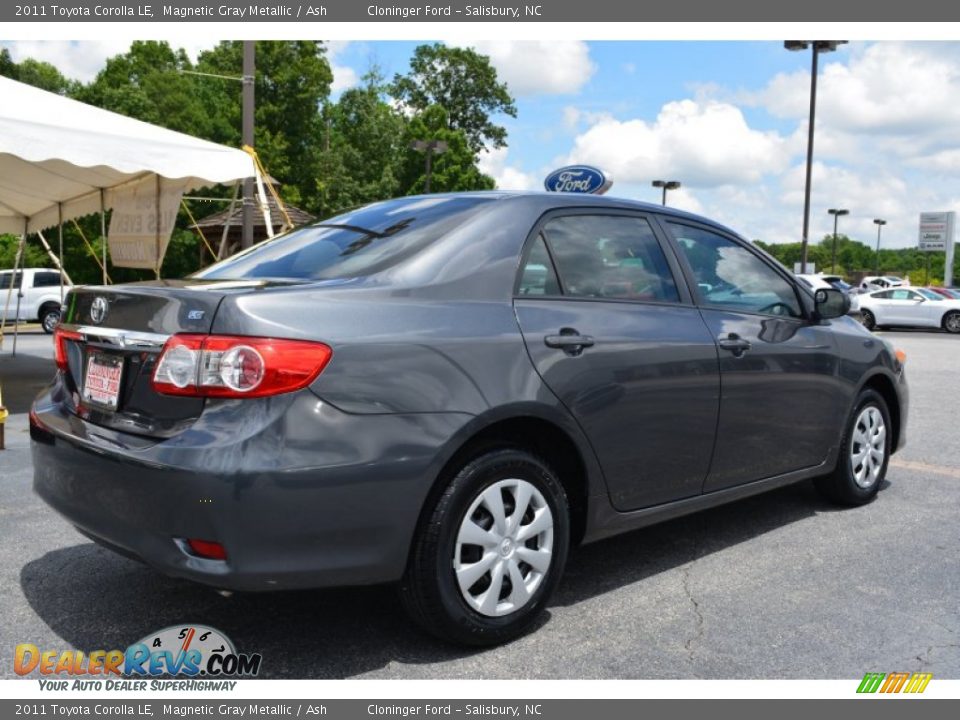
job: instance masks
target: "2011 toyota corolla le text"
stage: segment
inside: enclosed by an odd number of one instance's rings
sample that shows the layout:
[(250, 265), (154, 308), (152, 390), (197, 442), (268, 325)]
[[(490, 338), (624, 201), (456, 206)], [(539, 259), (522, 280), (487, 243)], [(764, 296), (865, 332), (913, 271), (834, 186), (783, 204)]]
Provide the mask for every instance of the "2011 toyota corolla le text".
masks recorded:
[(904, 441), (907, 399), (902, 356), (846, 315), (849, 300), (837, 290), (808, 290), (773, 260), (728, 229), (699, 217), (632, 201), (557, 193), (519, 194), (493, 192), (406, 198), (375, 204), (269, 240), (184, 280), (73, 289), (55, 337), (58, 374), (31, 410), (36, 492), (88, 537), (167, 573), (223, 589), (260, 590), (397, 582), (408, 611), (429, 631), (461, 643), (502, 643), (529, 628), (560, 580), (569, 547), (812, 477), (825, 496), (844, 504), (865, 503), (878, 493), (890, 456)]

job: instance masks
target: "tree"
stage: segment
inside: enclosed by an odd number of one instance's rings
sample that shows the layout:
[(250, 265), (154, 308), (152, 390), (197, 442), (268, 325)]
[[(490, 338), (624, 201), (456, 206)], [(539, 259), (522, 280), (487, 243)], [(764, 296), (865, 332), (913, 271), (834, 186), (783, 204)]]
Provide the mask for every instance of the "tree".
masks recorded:
[(439, 105), (447, 111), (449, 129), (463, 131), (470, 151), (476, 155), (488, 145), (497, 148), (506, 146), (507, 129), (492, 122), (490, 116), (499, 112), (516, 118), (516, 108), (506, 84), (497, 81), (497, 75), (488, 58), (469, 48), (457, 48), (436, 44), (417, 46), (410, 63), (410, 72), (406, 75), (396, 74), (390, 89), (391, 95), (410, 110), (422, 112), (432, 105)]
[[(314, 41), (263, 41), (256, 43), (256, 72), (255, 87), (256, 109), (256, 149), (268, 172), (283, 183), (281, 193), (287, 201), (313, 211), (319, 210), (320, 189), (318, 185), (321, 139), (324, 130), (320, 110), (323, 101), (328, 97), (333, 77), (322, 43)], [(219, 130), (211, 140), (239, 147), (241, 138), (241, 89), (239, 83), (202, 77), (208, 97), (205, 102), (213, 104), (223, 116)], [(242, 70), (242, 41), (228, 41), (200, 54), (197, 64), (198, 71), (229, 76), (239, 76)]]
[(407, 121), (402, 114), (384, 100), (383, 76), (374, 68), (363, 77), (363, 85), (345, 91), (336, 103), (327, 104), (323, 110), (323, 124), (319, 170), (320, 214), (326, 217), (355, 206), (395, 196), (401, 193), (398, 173), (405, 154), (404, 138)]
[[(408, 124), (405, 144), (407, 149), (414, 140), (438, 140), (447, 143), (447, 149), (441, 154), (434, 155), (432, 159), (431, 192), (444, 192), (494, 189), (494, 179), (482, 173), (476, 165), (476, 155), (470, 147), (465, 131), (451, 129), (446, 109), (434, 104), (412, 119)], [(422, 193), (425, 188), (425, 159), (422, 152), (408, 149), (401, 181), (406, 195)]]

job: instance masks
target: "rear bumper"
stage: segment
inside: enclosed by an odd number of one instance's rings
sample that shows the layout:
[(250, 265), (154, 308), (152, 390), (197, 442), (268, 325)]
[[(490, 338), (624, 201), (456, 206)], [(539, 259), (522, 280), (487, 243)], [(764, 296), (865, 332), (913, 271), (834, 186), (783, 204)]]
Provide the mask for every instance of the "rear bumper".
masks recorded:
[[(307, 391), (269, 399), (211, 403), (193, 427), (170, 439), (156, 442), (102, 428), (65, 413), (55, 399), (57, 386), (37, 400), (30, 418), (36, 493), (86, 535), (117, 551), (140, 559), (164, 573), (225, 589), (262, 590), (392, 582), (401, 578), (420, 511), (437, 472), (442, 447), (469, 416), (455, 414), (347, 415)], [(186, 538), (219, 541), (227, 550), (226, 562), (199, 558), (182, 548)]]

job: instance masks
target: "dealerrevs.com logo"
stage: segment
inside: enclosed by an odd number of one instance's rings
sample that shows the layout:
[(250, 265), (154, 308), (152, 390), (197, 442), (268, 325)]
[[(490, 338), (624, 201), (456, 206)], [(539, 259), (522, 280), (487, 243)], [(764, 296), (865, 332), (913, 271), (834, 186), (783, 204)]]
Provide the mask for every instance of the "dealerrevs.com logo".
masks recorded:
[[(97, 650), (87, 653), (77, 650), (42, 650), (33, 644), (23, 643), (16, 646), (14, 657), (14, 670), (20, 677), (36, 673), (42, 676), (41, 689), (143, 690), (150, 689), (195, 689), (199, 690), (232, 689), (235, 684), (222, 678), (255, 677), (260, 672), (261, 654), (238, 653), (233, 643), (226, 635), (212, 627), (194, 624), (168, 627), (145, 637), (123, 650)], [(162, 681), (158, 679), (172, 677), (190, 680)]]
[(907, 694), (919, 694), (924, 692), (932, 677), (932, 673), (919, 673), (896, 672), (892, 673), (866, 673), (858, 688), (857, 693), (873, 694), (871, 693), (892, 694), (902, 693)]

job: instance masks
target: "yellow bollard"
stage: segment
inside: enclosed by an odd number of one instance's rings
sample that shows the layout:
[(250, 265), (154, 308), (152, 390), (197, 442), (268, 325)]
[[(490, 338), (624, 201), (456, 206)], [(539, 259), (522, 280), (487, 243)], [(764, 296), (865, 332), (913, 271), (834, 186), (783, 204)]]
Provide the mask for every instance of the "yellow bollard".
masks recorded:
[(0, 450), (5, 450), (5, 438), (4, 436), (5, 422), (8, 416), (8, 410), (4, 407), (2, 399), (2, 387), (0, 387)]

